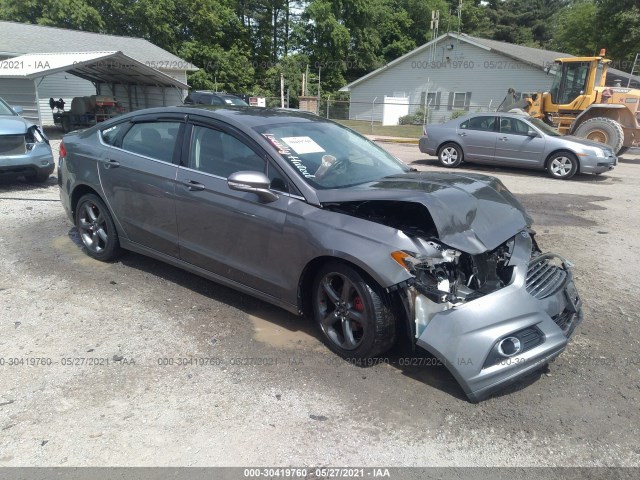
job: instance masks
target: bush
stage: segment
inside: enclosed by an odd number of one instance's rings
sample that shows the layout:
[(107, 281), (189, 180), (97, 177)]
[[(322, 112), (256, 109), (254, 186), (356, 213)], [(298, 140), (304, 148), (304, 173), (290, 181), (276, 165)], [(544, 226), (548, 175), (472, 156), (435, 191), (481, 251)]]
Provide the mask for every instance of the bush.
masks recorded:
[(470, 112), (459, 110), (455, 110), (457, 111), (453, 111), (450, 117), (450, 119), (455, 119), (466, 115)]
[(422, 125), (425, 118), (425, 114), (424, 110), (418, 109), (414, 113), (403, 116), (398, 119), (398, 125)]

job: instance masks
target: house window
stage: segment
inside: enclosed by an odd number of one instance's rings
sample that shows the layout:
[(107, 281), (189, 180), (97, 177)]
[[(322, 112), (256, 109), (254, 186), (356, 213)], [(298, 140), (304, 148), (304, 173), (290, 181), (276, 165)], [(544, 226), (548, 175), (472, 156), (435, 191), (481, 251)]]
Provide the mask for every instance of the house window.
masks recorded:
[(455, 92), (454, 95), (454, 100), (453, 105), (454, 109), (462, 109), (465, 107), (466, 93), (467, 92)]
[(448, 102), (448, 110), (469, 110), (471, 99), (471, 92), (450, 92)]
[(440, 93), (438, 92), (422, 92), (421, 94), (420, 107), (422, 108), (426, 106), (427, 108), (436, 110), (439, 109)]

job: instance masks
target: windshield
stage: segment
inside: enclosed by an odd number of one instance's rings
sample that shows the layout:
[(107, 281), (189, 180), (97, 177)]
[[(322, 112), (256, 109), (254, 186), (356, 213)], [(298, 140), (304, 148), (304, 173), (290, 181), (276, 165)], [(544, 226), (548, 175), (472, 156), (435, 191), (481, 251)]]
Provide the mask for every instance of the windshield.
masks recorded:
[(222, 98), (225, 103), (240, 106), (249, 106), (245, 101), (239, 98), (230, 96), (228, 97), (222, 97)]
[(409, 171), (409, 168), (384, 150), (358, 134), (342, 126), (328, 122), (317, 121), (315, 122), (304, 122), (275, 124), (256, 127), (255, 130), (266, 138), (284, 159), (291, 164), (305, 181), (316, 189), (342, 188), (378, 180), (384, 177)]
[(541, 130), (545, 134), (551, 136), (561, 136), (558, 131), (554, 128), (545, 123), (541, 120), (537, 118), (532, 118), (528, 119), (535, 127)]
[(1, 98), (0, 100), (0, 115), (16, 115), (9, 105), (5, 103)]

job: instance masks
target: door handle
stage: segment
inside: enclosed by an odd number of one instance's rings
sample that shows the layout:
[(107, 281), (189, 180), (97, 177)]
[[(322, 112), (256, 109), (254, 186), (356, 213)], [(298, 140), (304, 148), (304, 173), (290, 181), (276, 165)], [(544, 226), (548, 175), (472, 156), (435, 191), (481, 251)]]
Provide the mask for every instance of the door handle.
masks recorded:
[(458, 135), (462, 137), (466, 136), (467, 134), (464, 132), (459, 132)]
[(119, 162), (115, 160), (110, 159), (105, 161), (105, 168), (109, 169), (112, 168), (116, 168), (120, 166), (120, 164)]
[(206, 187), (202, 184), (191, 180), (186, 180), (186, 181), (182, 183), (191, 191), (203, 191)]
[(501, 141), (508, 141), (508, 138), (506, 137), (502, 137), (498, 139)]

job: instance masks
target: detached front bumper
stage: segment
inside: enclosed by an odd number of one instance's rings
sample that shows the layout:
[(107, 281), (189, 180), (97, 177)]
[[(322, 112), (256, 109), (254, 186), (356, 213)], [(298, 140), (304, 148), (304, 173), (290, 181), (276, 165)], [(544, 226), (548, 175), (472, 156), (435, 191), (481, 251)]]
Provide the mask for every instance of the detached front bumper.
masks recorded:
[[(478, 299), (441, 311), (416, 308), (416, 322), (422, 325), (416, 343), (437, 357), (447, 366), (471, 401), (480, 401), (496, 391), (540, 368), (560, 354), (566, 347), (568, 339), (582, 319), (581, 301), (577, 293), (572, 277), (570, 264), (557, 255), (547, 254), (535, 258), (531, 262), (517, 265), (514, 270), (514, 279), (510, 285)], [(420, 314), (427, 318), (417, 318)]]

